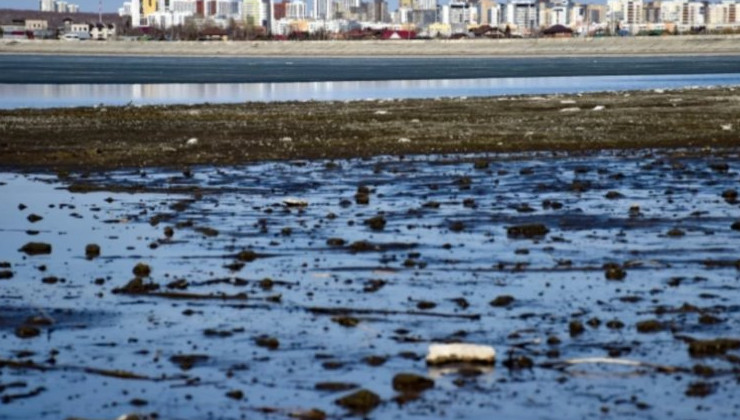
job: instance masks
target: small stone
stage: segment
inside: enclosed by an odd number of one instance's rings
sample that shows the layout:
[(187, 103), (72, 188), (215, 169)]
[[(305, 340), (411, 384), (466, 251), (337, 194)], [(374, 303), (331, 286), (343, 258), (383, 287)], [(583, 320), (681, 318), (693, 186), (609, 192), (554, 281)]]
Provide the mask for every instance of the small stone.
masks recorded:
[(686, 396), (691, 397), (697, 397), (702, 398), (707, 396), (713, 393), (715, 388), (712, 384), (705, 382), (694, 382), (690, 383), (685, 393)]
[(52, 246), (48, 243), (36, 242), (29, 242), (19, 249), (20, 252), (23, 252), (30, 256), (39, 255), (51, 254), (52, 250)]
[(325, 412), (315, 408), (307, 411), (290, 412), (289, 417), (294, 418), (301, 420), (325, 420), (327, 416)]
[(100, 256), (101, 252), (101, 249), (99, 245), (95, 244), (88, 244), (85, 248), (85, 252), (86, 258), (91, 259), (95, 258)]
[(583, 325), (580, 321), (574, 320), (569, 323), (569, 333), (571, 337), (575, 337), (580, 335), (584, 333), (585, 329)]
[(434, 381), (426, 377), (409, 373), (400, 373), (395, 375), (392, 382), (393, 390), (404, 393), (412, 393), (417, 394), (434, 387)]
[(347, 242), (343, 239), (339, 238), (329, 238), (326, 242), (328, 246), (333, 247), (341, 247), (345, 245), (346, 243)]
[(134, 275), (138, 277), (149, 277), (151, 273), (151, 267), (148, 265), (144, 263), (138, 263), (132, 270)]
[(383, 230), (386, 224), (386, 220), (385, 219), (382, 215), (377, 215), (379, 216), (376, 216), (366, 220), (365, 223), (367, 225), (372, 229), (375, 230)]
[(344, 327), (356, 327), (360, 322), (360, 320), (356, 318), (347, 316), (343, 316), (341, 317), (334, 317), (333, 316), (332, 321)]
[(496, 307), (504, 307), (508, 306), (514, 302), (514, 297), (509, 295), (501, 295), (493, 299), (490, 303), (490, 305)]
[(31, 215), (27, 216), (27, 220), (31, 223), (35, 223), (40, 221), (44, 218), (36, 214), (29, 214)]
[(15, 328), (15, 333), (16, 337), (23, 339), (33, 338), (39, 336), (41, 331), (37, 328), (33, 326), (27, 325), (23, 325)]
[(652, 333), (661, 331), (663, 328), (663, 324), (656, 320), (648, 320), (644, 321), (637, 322), (636, 327), (637, 331), (641, 333)]
[(353, 412), (364, 414), (370, 412), (380, 404), (381, 400), (379, 396), (373, 392), (365, 389), (362, 389), (358, 391), (341, 398), (335, 401), (336, 404)]
[(522, 225), (512, 226), (507, 228), (507, 236), (514, 238), (525, 238), (529, 239), (538, 238), (542, 238), (549, 233), (549, 229), (545, 225), (541, 224), (528, 224)]
[(280, 344), (279, 340), (273, 337), (265, 336), (261, 336), (255, 339), (255, 344), (260, 347), (266, 348), (270, 350), (277, 350)]
[(236, 257), (239, 261), (246, 262), (251, 262), (257, 259), (258, 255), (253, 251), (249, 250), (246, 250), (239, 252)]
[(232, 390), (227, 392), (226, 395), (228, 398), (236, 400), (240, 400), (244, 398), (244, 394), (243, 391), (236, 389), (237, 390)]
[(8, 270), (0, 270), (0, 280), (8, 280), (13, 278), (14, 274), (12, 271)]

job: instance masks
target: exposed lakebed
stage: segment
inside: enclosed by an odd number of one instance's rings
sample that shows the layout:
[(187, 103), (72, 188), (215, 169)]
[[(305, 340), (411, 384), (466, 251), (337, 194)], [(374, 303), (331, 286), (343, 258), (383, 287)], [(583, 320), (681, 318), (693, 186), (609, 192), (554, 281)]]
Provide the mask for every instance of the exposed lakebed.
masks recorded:
[[(156, 413), (161, 418), (334, 418), (350, 412), (343, 397), (365, 388), (359, 396), (375, 408), (366, 415), (376, 418), (538, 418), (587, 418), (634, 415), (657, 418), (729, 418), (738, 416), (740, 275), (737, 149), (648, 151), (383, 157), (351, 160), (270, 162), (228, 167), (194, 167), (181, 171), (148, 169), (89, 173), (34, 174), (7, 172), (0, 175), (0, 264), (0, 399), (0, 414), (8, 418), (114, 418), (125, 413)], [(424, 359), (429, 343), (460, 342), (491, 345), (499, 352), (495, 367), (427, 368)], [(435, 380), (408, 387), (393, 378), (406, 371)]]

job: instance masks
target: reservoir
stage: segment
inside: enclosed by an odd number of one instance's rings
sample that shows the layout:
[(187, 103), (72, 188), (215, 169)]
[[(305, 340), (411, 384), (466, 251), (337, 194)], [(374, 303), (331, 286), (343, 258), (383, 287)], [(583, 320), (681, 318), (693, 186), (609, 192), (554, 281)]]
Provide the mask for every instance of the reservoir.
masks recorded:
[(740, 84), (740, 56), (657, 57), (491, 58), (275, 58), (119, 57), (0, 55), (0, 109), (108, 105), (132, 105), (290, 101), (312, 101), (454, 97), (568, 93), (646, 89), (661, 89)]

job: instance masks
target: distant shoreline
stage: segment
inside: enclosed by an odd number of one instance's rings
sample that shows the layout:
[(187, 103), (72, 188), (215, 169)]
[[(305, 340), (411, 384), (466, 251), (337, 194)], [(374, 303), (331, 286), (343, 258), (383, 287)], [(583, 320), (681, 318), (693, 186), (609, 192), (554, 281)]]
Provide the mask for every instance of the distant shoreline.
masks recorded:
[(628, 37), (552, 39), (448, 40), (350, 41), (212, 41), (204, 42), (184, 41), (168, 42), (146, 41), (76, 41), (18, 41), (0, 40), (0, 54), (151, 56), (251, 57), (560, 57), (583, 56), (623, 56), (740, 55), (740, 35), (708, 35), (697, 36)]

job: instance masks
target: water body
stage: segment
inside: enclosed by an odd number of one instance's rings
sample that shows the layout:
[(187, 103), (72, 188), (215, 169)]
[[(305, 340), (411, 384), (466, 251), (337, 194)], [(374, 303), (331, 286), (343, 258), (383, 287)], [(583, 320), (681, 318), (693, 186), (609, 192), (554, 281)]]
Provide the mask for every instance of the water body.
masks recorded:
[(566, 93), (623, 90), (664, 89), (697, 86), (740, 85), (740, 73), (725, 74), (691, 75), (615, 76), (494, 78), (478, 79), (403, 80), (323, 82), (253, 83), (126, 84), (0, 84), (0, 94), (3, 98), (0, 108), (41, 108), (108, 105), (198, 104), (207, 102), (220, 103), (287, 101), (310, 101), (422, 98)]
[[(737, 363), (740, 349), (729, 347), (704, 355), (693, 352), (688, 341), (738, 337), (740, 315), (737, 258), (737, 201), (723, 192), (738, 186), (738, 151), (702, 153), (674, 150), (665, 154), (657, 151), (611, 152), (572, 156), (562, 154), (386, 157), (325, 162), (266, 162), (234, 167), (197, 167), (186, 177), (179, 171), (151, 169), (68, 175), (0, 173), (0, 272), (7, 272), (0, 284), (0, 360), (0, 419), (116, 418), (130, 412), (158, 413), (161, 419), (289, 419), (289, 414), (316, 407), (333, 420), (347, 415), (334, 401), (364, 386), (385, 401), (368, 416), (379, 419), (429, 419), (738, 418)], [(457, 341), (493, 346), (499, 355), (495, 366), (466, 370), (429, 368), (424, 361), (430, 343)], [(432, 377), (435, 386), (407, 404), (397, 404), (392, 380), (401, 371)], [(141, 261), (153, 269), (147, 281), (160, 287), (147, 293), (113, 293), (133, 279), (132, 268)], [(559, 368), (552, 363), (593, 357), (659, 364), (669, 368), (589, 363)], [(534, 239), (512, 235), (509, 226), (543, 223), (550, 232)], [(30, 241), (50, 244), (51, 254), (28, 256), (18, 250)], [(17, 337), (16, 327), (35, 323), (39, 337)], [(355, 203), (357, 186), (369, 187), (369, 203)], [(624, 279), (608, 278), (605, 264), (624, 268)], [(257, 340), (264, 335), (280, 340), (278, 348), (264, 348)], [(504, 294), (515, 298), (507, 307), (492, 306), (489, 302)], [(287, 207), (283, 201), (294, 196), (307, 201), (305, 208)], [(85, 258), (86, 244), (99, 244), (100, 257)], [(386, 222), (380, 230), (364, 221), (381, 213)], [(240, 261), (236, 254), (248, 248), (256, 254), (254, 261)], [(358, 325), (341, 324), (340, 313), (354, 317)], [(98, 193), (87, 189), (64, 189), (79, 184), (98, 186)], [(586, 324), (583, 331), (571, 333), (571, 321)], [(654, 320), (655, 329), (639, 328), (638, 322)], [(232, 389), (244, 392), (240, 400), (227, 396)], [(347, 388), (318, 387), (327, 383), (344, 383)], [(31, 213), (42, 218), (31, 224)]]
[(245, 58), (34, 56), (0, 55), (0, 94), (3, 98), (0, 108), (92, 106), (97, 104), (114, 105), (134, 104), (225, 103), (252, 101), (324, 100), (346, 100), (565, 93), (637, 89), (676, 88), (691, 86), (740, 85), (740, 56), (662, 57), (494, 58)]
[(46, 56), (9, 55), (0, 57), (0, 84), (134, 84), (183, 83), (272, 83), (341, 81), (418, 80), (544, 77), (635, 75), (672, 75), (736, 73), (740, 72), (740, 56), (664, 57), (586, 57), (564, 58), (353, 58), (260, 58), (136, 57)]

